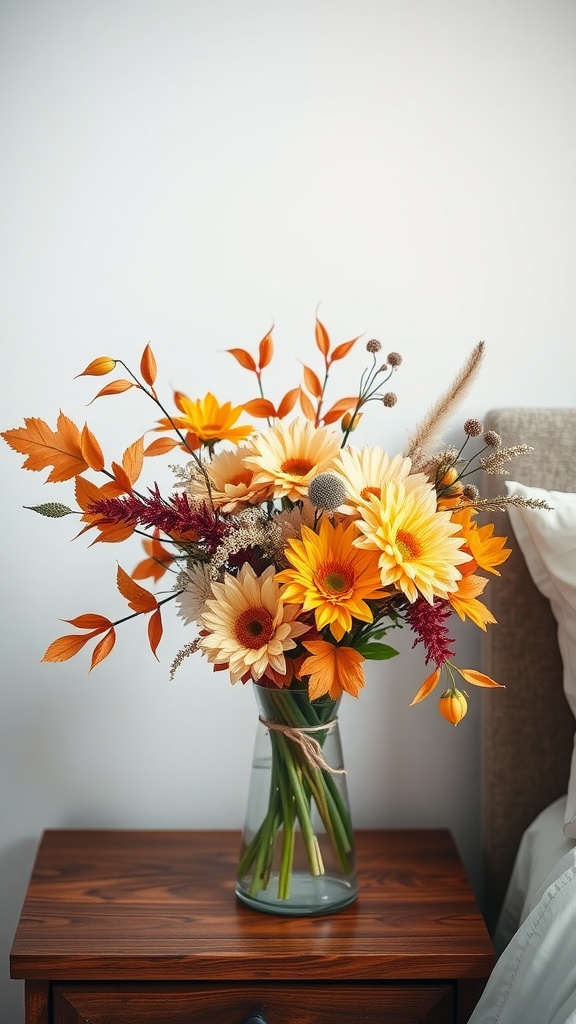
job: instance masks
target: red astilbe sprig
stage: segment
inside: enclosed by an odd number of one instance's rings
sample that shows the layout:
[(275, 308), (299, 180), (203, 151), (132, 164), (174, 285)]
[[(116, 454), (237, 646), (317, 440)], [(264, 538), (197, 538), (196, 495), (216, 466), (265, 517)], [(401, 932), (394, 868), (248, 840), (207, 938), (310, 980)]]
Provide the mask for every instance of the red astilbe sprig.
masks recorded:
[(456, 641), (450, 637), (445, 622), (451, 616), (452, 610), (450, 605), (445, 602), (436, 600), (431, 604), (423, 598), (419, 598), (406, 609), (405, 617), (416, 638), (412, 645), (413, 649), (417, 644), (422, 643), (426, 651), (425, 663), (434, 662), (438, 668), (442, 667), (455, 653), (453, 646)]
[(209, 553), (213, 553), (221, 542), (228, 530), (217, 514), (204, 503), (192, 507), (184, 493), (176, 492), (167, 499), (162, 498), (157, 484), (149, 491), (150, 497), (144, 497), (133, 494), (120, 497), (99, 500), (91, 504), (89, 511), (102, 517), (112, 523), (138, 524), (147, 528), (158, 528), (168, 535), (194, 535), (196, 539), (202, 539)]

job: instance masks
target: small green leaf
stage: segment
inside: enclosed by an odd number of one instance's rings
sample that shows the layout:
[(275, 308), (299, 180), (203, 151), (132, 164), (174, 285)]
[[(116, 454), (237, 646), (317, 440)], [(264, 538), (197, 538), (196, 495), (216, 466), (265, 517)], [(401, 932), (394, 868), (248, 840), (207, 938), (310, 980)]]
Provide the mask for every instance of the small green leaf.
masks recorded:
[(361, 655), (368, 660), (387, 660), (397, 655), (399, 652), (391, 646), (384, 644), (369, 642), (357, 646), (356, 648)]
[(70, 514), (74, 514), (75, 511), (62, 504), (57, 502), (51, 502), (37, 506), (23, 506), (26, 508), (47, 517), (56, 518), (62, 517)]

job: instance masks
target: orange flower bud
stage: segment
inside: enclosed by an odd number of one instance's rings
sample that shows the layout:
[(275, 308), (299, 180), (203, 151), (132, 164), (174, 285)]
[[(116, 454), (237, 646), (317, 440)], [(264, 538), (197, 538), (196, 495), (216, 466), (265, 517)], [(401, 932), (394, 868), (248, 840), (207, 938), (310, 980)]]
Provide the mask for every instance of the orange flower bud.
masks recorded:
[(445, 690), (441, 696), (439, 702), (440, 712), (447, 721), (456, 726), (463, 718), (467, 712), (467, 702), (465, 694), (456, 688)]
[(76, 376), (91, 375), (95, 376), (104, 375), (112, 371), (116, 365), (116, 361), (110, 357), (105, 356), (95, 358), (80, 374)]
[(354, 431), (358, 425), (362, 417), (362, 413), (356, 413), (353, 423), (351, 427), (353, 414), (350, 412), (346, 412), (342, 418), (341, 423), (341, 427), (343, 432), (350, 430)]

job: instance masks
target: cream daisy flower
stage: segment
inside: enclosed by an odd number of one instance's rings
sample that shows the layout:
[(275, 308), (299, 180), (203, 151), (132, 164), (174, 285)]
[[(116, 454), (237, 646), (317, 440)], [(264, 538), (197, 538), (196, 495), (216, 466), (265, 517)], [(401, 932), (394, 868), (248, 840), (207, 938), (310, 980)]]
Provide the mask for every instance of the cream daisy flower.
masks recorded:
[[(235, 513), (249, 505), (260, 504), (272, 495), (272, 483), (254, 485), (255, 470), (246, 463), (246, 456), (252, 453), (250, 446), (244, 445), (231, 450), (224, 450), (217, 454), (206, 467), (211, 484), (210, 496), (213, 504), (226, 513)], [(196, 473), (191, 480), (188, 490), (191, 495), (207, 498), (208, 492), (205, 477), (200, 473)]]
[(285, 652), (296, 647), (294, 638), (308, 631), (309, 626), (297, 620), (298, 608), (284, 604), (280, 597), (278, 584), (274, 578), (275, 569), (270, 565), (259, 578), (249, 564), (244, 564), (237, 577), (226, 574), (222, 583), (216, 581), (211, 585), (215, 597), (207, 599), (205, 612), (200, 616), (200, 624), (208, 633), (200, 638), (200, 647), (212, 664), (228, 666), (232, 683), (237, 683), (248, 671), (254, 680), (260, 679), (268, 666), (281, 675), (286, 673)]
[(206, 601), (209, 597), (213, 597), (212, 580), (208, 566), (202, 563), (197, 563), (192, 565), (186, 570), (180, 573), (178, 579), (178, 586), (183, 588), (181, 593), (177, 595), (176, 599), (177, 612), (186, 624), (198, 623), (201, 614), (205, 608)]
[(382, 488), (391, 481), (402, 482), (408, 491), (418, 488), (427, 482), (427, 478), (421, 473), (411, 474), (411, 460), (398, 454), (391, 459), (379, 445), (371, 446), (366, 445), (360, 450), (350, 447), (341, 450), (333, 465), (331, 471), (343, 482), (347, 495), (347, 501), (339, 507), (339, 511), (348, 515), (355, 515), (359, 506), (370, 507), (370, 496), (381, 497)]
[(386, 586), (395, 585), (412, 603), (421, 595), (431, 604), (435, 596), (445, 599), (456, 590), (461, 576), (457, 566), (470, 560), (470, 555), (461, 549), (465, 541), (458, 525), (452, 522), (448, 511), (437, 511), (435, 489), (429, 482), (409, 491), (403, 482), (394, 481), (383, 486), (381, 499), (371, 495), (369, 507), (359, 506), (361, 517), (355, 523), (361, 534), (354, 542), (357, 547), (380, 551), (379, 562), (382, 584)]
[(310, 421), (298, 418), (287, 425), (280, 421), (268, 430), (251, 436), (251, 444), (254, 454), (246, 457), (247, 464), (255, 469), (254, 485), (272, 483), (275, 498), (287, 497), (294, 502), (306, 497), (310, 482), (316, 474), (329, 469), (340, 448), (341, 440), (337, 433), (326, 428), (316, 428)]

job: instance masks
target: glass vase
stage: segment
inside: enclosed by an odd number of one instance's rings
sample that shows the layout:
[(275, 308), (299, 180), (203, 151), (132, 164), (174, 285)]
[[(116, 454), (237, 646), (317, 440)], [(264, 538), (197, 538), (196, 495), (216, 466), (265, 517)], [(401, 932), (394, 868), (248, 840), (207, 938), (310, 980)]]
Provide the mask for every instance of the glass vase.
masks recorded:
[(297, 916), (328, 913), (343, 908), (357, 897), (354, 842), (337, 714), (339, 702), (326, 698), (310, 701), (306, 690), (281, 689), (254, 684), (259, 714), (246, 814), (237, 875), (236, 895), (253, 909), (276, 914)]

